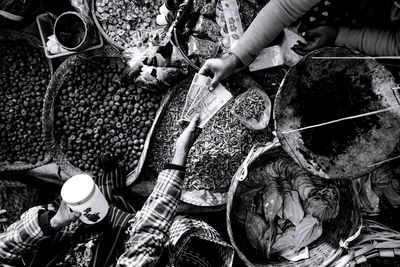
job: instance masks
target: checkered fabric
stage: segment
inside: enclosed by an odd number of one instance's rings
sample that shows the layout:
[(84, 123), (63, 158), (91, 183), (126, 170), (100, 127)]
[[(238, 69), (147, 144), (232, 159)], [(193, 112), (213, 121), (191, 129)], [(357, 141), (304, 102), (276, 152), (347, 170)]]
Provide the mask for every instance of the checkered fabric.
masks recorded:
[(203, 221), (192, 217), (177, 216), (174, 221), (169, 231), (169, 240), (166, 245), (170, 252), (169, 261), (169, 265), (172, 267), (188, 266), (211, 267), (225, 267), (232, 266), (234, 253), (233, 249), (229, 244), (225, 242), (215, 229)]

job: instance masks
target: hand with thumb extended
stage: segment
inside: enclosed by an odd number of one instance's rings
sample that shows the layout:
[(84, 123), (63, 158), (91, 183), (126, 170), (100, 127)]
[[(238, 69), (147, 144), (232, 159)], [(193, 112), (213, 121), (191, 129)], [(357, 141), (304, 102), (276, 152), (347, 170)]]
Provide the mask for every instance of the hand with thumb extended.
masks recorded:
[(212, 91), (215, 89), (219, 82), (231, 75), (239, 66), (241, 63), (239, 59), (233, 54), (229, 54), (229, 55), (223, 58), (216, 58), (207, 60), (201, 68), (199, 74), (205, 75), (209, 75), (213, 77), (212, 81), (208, 90)]
[(71, 211), (64, 200), (62, 200), (60, 204), (59, 208), (57, 212), (53, 218), (51, 218), (50, 223), (51, 227), (58, 230), (63, 228), (63, 227), (67, 226), (78, 219), (81, 215), (79, 212)]
[(324, 46), (333, 45), (336, 39), (338, 33), (338, 29), (333, 27), (327, 26), (321, 26), (314, 29), (307, 31), (305, 35), (306, 43), (300, 41), (292, 47), (292, 50), (301, 55), (304, 55), (316, 49), (320, 48)]

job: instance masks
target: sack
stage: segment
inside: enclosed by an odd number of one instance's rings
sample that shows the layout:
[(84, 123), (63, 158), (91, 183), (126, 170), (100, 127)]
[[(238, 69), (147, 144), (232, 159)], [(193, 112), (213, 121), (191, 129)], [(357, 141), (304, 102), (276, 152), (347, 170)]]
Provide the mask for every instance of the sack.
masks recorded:
[(259, 88), (254, 87), (249, 89), (245, 92), (239, 95), (235, 100), (235, 102), (231, 110), (232, 114), (247, 128), (253, 130), (260, 130), (265, 129), (268, 125), (270, 119), (271, 109), (271, 102), (267, 94)]

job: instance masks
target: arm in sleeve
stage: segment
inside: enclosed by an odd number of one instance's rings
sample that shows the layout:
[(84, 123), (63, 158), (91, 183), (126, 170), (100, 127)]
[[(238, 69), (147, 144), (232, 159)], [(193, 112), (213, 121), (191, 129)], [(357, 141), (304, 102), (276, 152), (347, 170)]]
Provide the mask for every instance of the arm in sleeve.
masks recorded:
[(49, 237), (42, 230), (39, 223), (39, 214), (43, 211), (43, 208), (38, 206), (30, 209), (21, 215), (20, 220), (10, 225), (6, 231), (0, 234), (0, 259), (9, 262), (14, 262), (22, 258), (23, 255), (30, 250), (34, 249), (38, 246), (41, 241)]
[(260, 12), (251, 24), (239, 41), (235, 44), (231, 50), (231, 52), (237, 56), (244, 65), (249, 65), (254, 58), (259, 54), (260, 50), (269, 45), (279, 34), (283, 29), (298, 19), (308, 11), (315, 5), (322, 0), (271, 0)]
[(167, 240), (168, 236), (168, 231), (173, 220), (181, 194), (182, 183), (184, 172), (176, 169), (168, 169), (160, 172), (157, 183), (153, 191), (142, 208), (131, 221), (131, 226), (129, 230), (129, 238), (126, 244), (126, 250), (118, 260), (117, 266), (153, 266), (158, 260), (161, 254), (163, 247)]
[(353, 29), (342, 27), (339, 30), (337, 37), (335, 41), (335, 45), (339, 46), (343, 46), (352, 49), (361, 51), (366, 53), (370, 55), (379, 56), (400, 56), (400, 31), (393, 30), (389, 30), (374, 28)]

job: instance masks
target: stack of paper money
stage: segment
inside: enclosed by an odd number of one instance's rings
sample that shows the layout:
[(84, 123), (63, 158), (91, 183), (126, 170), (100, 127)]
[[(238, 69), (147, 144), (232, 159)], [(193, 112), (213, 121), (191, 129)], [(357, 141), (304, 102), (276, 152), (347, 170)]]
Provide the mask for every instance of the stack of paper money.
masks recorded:
[(196, 74), (193, 79), (187, 95), (185, 105), (182, 112), (181, 119), (183, 120), (190, 121), (196, 114), (200, 114), (200, 122), (199, 127), (203, 128), (206, 123), (215, 115), (220, 108), (232, 98), (232, 94), (223, 86), (220, 83), (212, 92), (208, 91), (212, 80), (209, 77), (198, 74)]

